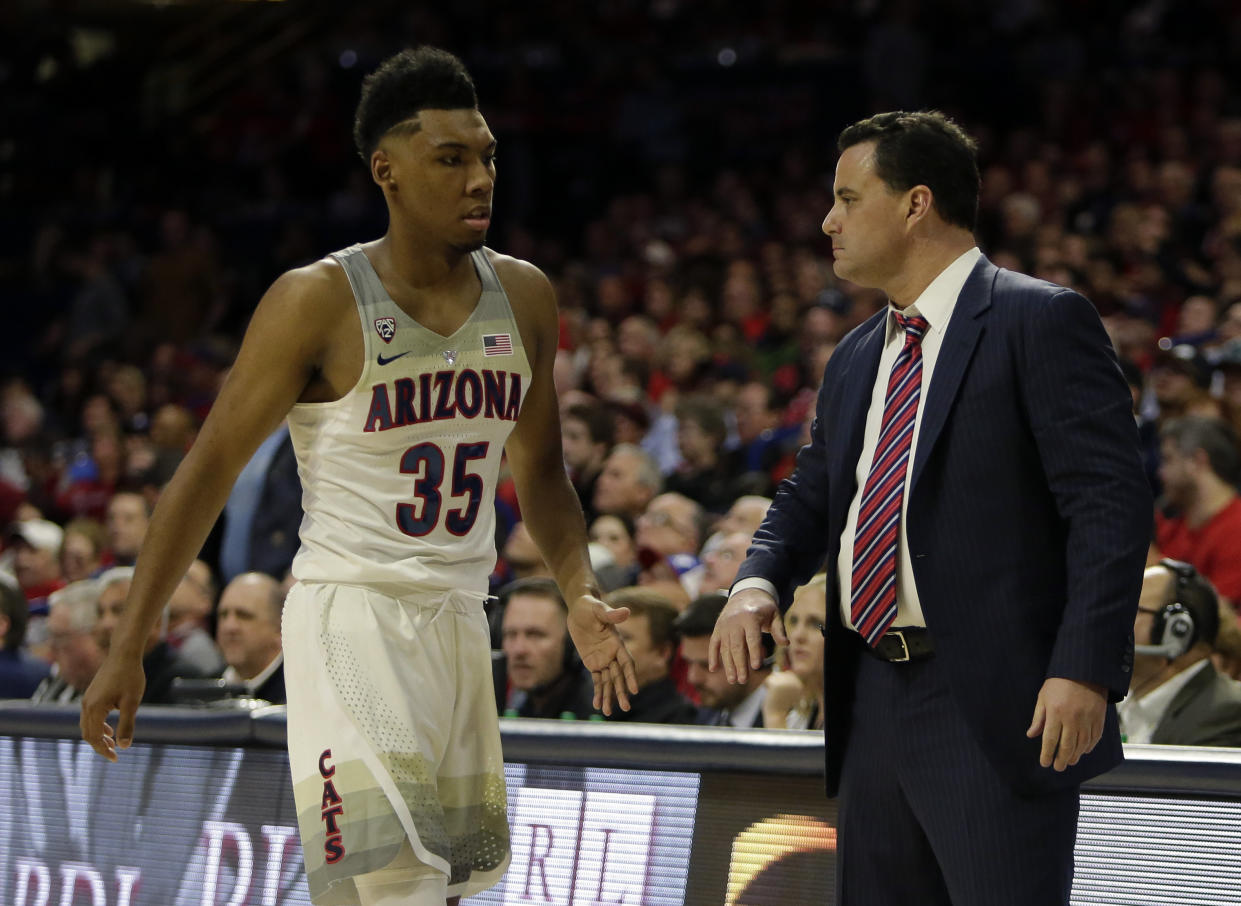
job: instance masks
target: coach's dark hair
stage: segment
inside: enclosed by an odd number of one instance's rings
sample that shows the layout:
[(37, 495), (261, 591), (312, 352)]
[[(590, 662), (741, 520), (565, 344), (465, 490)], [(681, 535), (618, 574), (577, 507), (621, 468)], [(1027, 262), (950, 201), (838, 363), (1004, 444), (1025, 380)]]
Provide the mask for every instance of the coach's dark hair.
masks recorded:
[(414, 49), (406, 49), (389, 58), (363, 80), (361, 96), (355, 116), (353, 135), (356, 149), (364, 161), (368, 160), (384, 135), (396, 125), (416, 117), (424, 109), (451, 110), (477, 108), (477, 97), (473, 80), (461, 60), (445, 50), (425, 45)]
[(1160, 430), (1161, 438), (1172, 442), (1183, 455), (1190, 456), (1199, 449), (1204, 451), (1213, 472), (1228, 485), (1235, 485), (1241, 476), (1241, 455), (1236, 434), (1228, 423), (1220, 419), (1202, 416), (1184, 416), (1167, 421)]
[(883, 182), (895, 191), (902, 192), (919, 185), (926, 185), (933, 193), (933, 205), (946, 222), (973, 231), (976, 225), (981, 180), (977, 162), (977, 143), (956, 123), (940, 111), (896, 112), (878, 114), (849, 126), (842, 131), (838, 139), (838, 148), (841, 152), (859, 143), (874, 142), (876, 173)]

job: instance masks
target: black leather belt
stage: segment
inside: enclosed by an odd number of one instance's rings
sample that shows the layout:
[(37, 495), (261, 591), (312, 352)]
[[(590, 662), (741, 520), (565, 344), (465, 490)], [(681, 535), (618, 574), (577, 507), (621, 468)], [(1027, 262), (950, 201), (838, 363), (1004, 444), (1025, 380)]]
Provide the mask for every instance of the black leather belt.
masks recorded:
[(901, 663), (924, 659), (934, 654), (934, 643), (929, 631), (923, 627), (890, 628), (874, 647), (862, 643), (872, 656), (891, 663)]

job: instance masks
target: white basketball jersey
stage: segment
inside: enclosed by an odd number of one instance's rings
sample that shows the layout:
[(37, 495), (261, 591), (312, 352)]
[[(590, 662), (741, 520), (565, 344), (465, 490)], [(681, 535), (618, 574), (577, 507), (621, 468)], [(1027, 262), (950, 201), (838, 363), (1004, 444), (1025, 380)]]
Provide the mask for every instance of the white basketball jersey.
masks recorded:
[(496, 558), (494, 497), (503, 447), (517, 419), (532, 373), (508, 299), (483, 249), (470, 255), (483, 288), (475, 310), (453, 335), (445, 338), (414, 321), (391, 300), (360, 245), (333, 254), (348, 276), (361, 316), (365, 354), (363, 370), (356, 386), (337, 402), (296, 404), (288, 419), (303, 489), (304, 518), (300, 530), (301, 547), (292, 565), (293, 575), (302, 582), (330, 582), (377, 587), (398, 597), (413, 585), (440, 589), (456, 588), (486, 593)]

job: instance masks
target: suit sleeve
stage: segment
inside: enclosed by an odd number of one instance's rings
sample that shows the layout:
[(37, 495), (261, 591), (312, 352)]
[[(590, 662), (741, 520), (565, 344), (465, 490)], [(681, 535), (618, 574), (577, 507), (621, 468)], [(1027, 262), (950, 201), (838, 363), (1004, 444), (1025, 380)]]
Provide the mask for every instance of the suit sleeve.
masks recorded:
[(1153, 518), (1152, 496), (1142, 466), (1130, 394), (1118, 367), (1111, 344), (1093, 307), (1082, 295), (1065, 290), (1040, 305), (1025, 325), (1023, 365), (1020, 377), (1023, 399), (1048, 484), (1065, 529), (1066, 603), (1047, 674), (1106, 686), (1115, 701), (1126, 695), (1132, 670), (1133, 625)]
[[(811, 428), (811, 441), (798, 452), (794, 473), (781, 483), (764, 520), (756, 532), (734, 583), (746, 578), (757, 577), (770, 581), (776, 588), (779, 607), (782, 613), (790, 606), (794, 591), (809, 580), (822, 567), (829, 543), (828, 530), (829, 483), (826, 433), (831, 429), (826, 416), (827, 402), (831, 388), (834, 384), (832, 362), (829, 362), (816, 405), (816, 415)], [(832, 361), (846, 359), (839, 349)]]

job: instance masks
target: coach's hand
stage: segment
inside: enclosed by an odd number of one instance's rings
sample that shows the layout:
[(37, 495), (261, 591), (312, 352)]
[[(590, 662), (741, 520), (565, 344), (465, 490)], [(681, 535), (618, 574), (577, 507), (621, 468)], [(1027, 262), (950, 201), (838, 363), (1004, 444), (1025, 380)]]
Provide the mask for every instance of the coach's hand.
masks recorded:
[(611, 716), (613, 700), (626, 712), (630, 709), (629, 695), (639, 692), (634, 662), (615, 626), (630, 616), (629, 608), (614, 608), (591, 596), (582, 596), (575, 602), (568, 615), (568, 630), (583, 663), (591, 673), (594, 685), (593, 707)]
[(761, 643), (761, 632), (770, 632), (778, 644), (787, 645), (788, 641), (778, 607), (774, 599), (762, 589), (745, 588), (731, 596), (717, 620), (708, 648), (708, 668), (713, 672), (723, 666), (728, 682), (736, 684), (746, 683), (749, 669), (756, 670), (760, 668), (764, 654)]
[[(111, 761), (117, 762), (117, 749), (126, 749), (132, 744), (135, 715), (145, 689), (145, 677), (140, 659), (123, 658), (113, 652), (107, 657), (83, 696), (80, 723), (81, 736), (97, 753)], [(107, 719), (112, 710), (119, 710), (119, 718), (115, 734)]]
[(1071, 765), (1076, 765), (1082, 756), (1092, 751), (1101, 738), (1106, 712), (1107, 697), (1103, 686), (1057, 677), (1050, 677), (1044, 682), (1037, 699), (1032, 722), (1027, 731), (1027, 737), (1032, 738), (1042, 735), (1040, 762), (1043, 767), (1052, 767), (1060, 773)]

